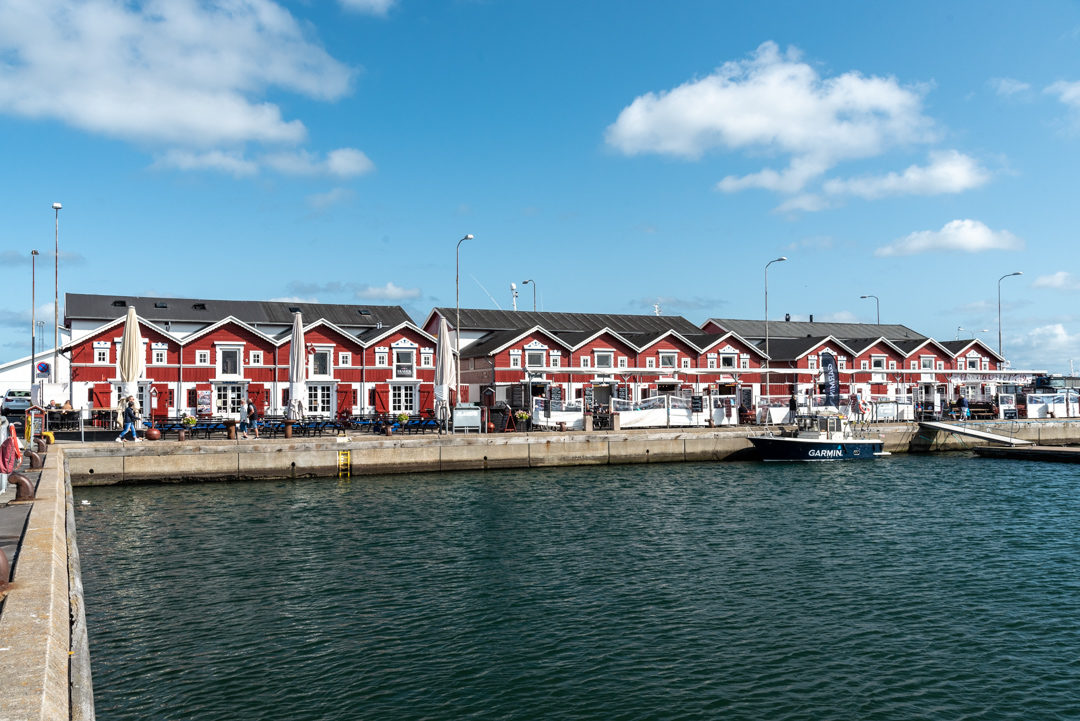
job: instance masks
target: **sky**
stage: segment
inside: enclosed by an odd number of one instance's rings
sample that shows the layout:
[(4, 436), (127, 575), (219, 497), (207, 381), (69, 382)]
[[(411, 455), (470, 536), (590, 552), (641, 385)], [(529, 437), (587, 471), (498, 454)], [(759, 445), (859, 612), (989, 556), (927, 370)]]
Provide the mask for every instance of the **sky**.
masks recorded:
[[(997, 348), (999, 288), (1003, 350), (1015, 367), (1063, 372), (1080, 363), (1080, 252), (1076, 243), (1080, 162), (1080, 4), (1073, 2), (705, 2), (466, 0), (0, 0), (0, 264), (5, 292), (0, 302), (0, 362), (29, 354), (31, 308), (51, 326), (57, 201), (61, 303), (64, 292), (402, 305), (420, 324), (432, 307), (455, 304), (455, 248), (460, 244), (460, 306), (510, 309), (510, 283), (519, 284), (519, 308), (554, 311), (677, 314), (700, 324), (710, 317), (763, 318), (767, 274), (769, 319), (857, 321), (899, 323), (942, 340), (977, 336)], [(39, 250), (36, 297), (31, 294), (30, 250)]]

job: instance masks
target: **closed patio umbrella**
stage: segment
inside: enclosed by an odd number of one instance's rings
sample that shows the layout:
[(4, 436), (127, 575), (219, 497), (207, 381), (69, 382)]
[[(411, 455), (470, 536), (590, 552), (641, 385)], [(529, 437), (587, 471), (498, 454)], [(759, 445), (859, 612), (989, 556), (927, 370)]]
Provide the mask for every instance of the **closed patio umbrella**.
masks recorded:
[(136, 309), (132, 306), (128, 306), (121, 343), (118, 368), (119, 376), (122, 383), (121, 397), (119, 407), (124, 408), (127, 396), (133, 396), (136, 400), (136, 407), (139, 411), (138, 394), (139, 379), (143, 376), (145, 367), (144, 353), (138, 323)]
[(304, 334), (301, 313), (297, 311), (294, 316), (290, 346), (289, 365), (289, 402), (286, 417), (290, 419), (299, 419), (303, 416), (302, 404), (307, 395), (306, 384), (306, 360)]
[(451, 391), (456, 391), (454, 345), (446, 319), (440, 316), (438, 328), (435, 381), (435, 400), (437, 417), (443, 421), (444, 428), (449, 414)]

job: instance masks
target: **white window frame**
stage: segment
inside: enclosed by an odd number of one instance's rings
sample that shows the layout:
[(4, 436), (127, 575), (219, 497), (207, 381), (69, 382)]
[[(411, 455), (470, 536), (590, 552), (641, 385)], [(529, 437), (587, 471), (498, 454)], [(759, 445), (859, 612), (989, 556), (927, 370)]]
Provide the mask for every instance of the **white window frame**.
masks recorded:
[(108, 365), (109, 361), (109, 350), (106, 348), (97, 348), (95, 351), (95, 364), (102, 365)]
[(352, 364), (352, 356), (351, 352), (338, 352), (338, 367), (350, 367)]
[[(394, 356), (393, 371), (393, 378), (397, 380), (417, 380), (416, 350), (407, 348), (396, 348), (392, 351)], [(406, 374), (401, 374), (399, 370), (403, 368), (408, 369)]]
[(658, 366), (662, 369), (676, 369), (678, 366), (678, 353), (670, 351), (662, 351), (658, 353)]
[(809, 355), (808, 358), (808, 370), (818, 370), (818, 355)]
[(944, 370), (944, 362), (940, 360), (938, 360), (936, 370), (940, 370), (938, 371)]
[(585, 368), (589, 368), (591, 363), (591, 356), (584, 355), (579, 358), (580, 363), (580, 367)]
[(420, 367), (427, 368), (434, 367), (434, 355), (432, 351), (426, 350), (421, 350), (421, 360)]
[(217, 415), (241, 415), (246, 394), (244, 386), (233, 383), (228, 384), (218, 384), (214, 386), (213, 407)]
[(627, 357), (623, 356), (619, 356), (617, 359), (617, 368), (628, 368), (628, 361)]
[[(227, 344), (216, 345), (216, 377), (232, 379), (242, 378), (244, 374), (244, 369), (243, 344), (226, 343)], [(225, 373), (225, 355), (229, 353), (235, 354), (237, 366), (235, 373)]]
[(931, 356), (920, 356), (920, 370), (929, 371), (934, 370), (934, 358)]
[(375, 366), (380, 367), (385, 367), (389, 366), (389, 352), (386, 350), (377, 350), (375, 353)]
[(957, 358), (957, 370), (967, 370), (967, 359), (963, 357), (959, 357), (961, 358)]
[(846, 357), (840, 356), (837, 360), (838, 370), (846, 370)]
[(707, 358), (707, 369), (717, 369), (718, 365), (717, 364), (717, 357), (714, 355), (709, 355)]
[(897, 362), (894, 360), (889, 360), (888, 365), (889, 363), (889, 370), (897, 370)]
[(263, 366), (263, 351), (253, 350), (249, 354), (249, 366)]
[(546, 351), (542, 350), (526, 350), (524, 353), (525, 363), (525, 367), (544, 367), (546, 364)]
[(686, 369), (691, 369), (691, 360), (688, 358), (682, 358), (681, 361), (681, 368)]
[(522, 355), (518, 353), (514, 353), (510, 355), (509, 361), (510, 363), (510, 368), (518, 369), (522, 367)]
[(750, 369), (749, 356), (740, 356), (740, 369)]
[(737, 365), (737, 358), (736, 354), (727, 353), (719, 355), (720, 365), (721, 369), (734, 369)]
[(886, 356), (882, 355), (872, 355), (871, 358), (871, 366), (872, 370), (879, 371), (885, 370), (886, 366)]
[(864, 359), (865, 360), (860, 360), (860, 370), (869, 370), (869, 361)]
[(210, 359), (211, 355), (209, 350), (197, 350), (195, 364), (202, 366), (210, 366)]
[[(615, 368), (614, 351), (594, 351), (594, 367), (599, 368)], [(606, 364), (601, 362), (601, 359), (606, 360)]]
[[(329, 416), (333, 414), (334, 395), (334, 388), (333, 384), (325, 383), (311, 383), (307, 385), (307, 397), (305, 400), (305, 413), (316, 415), (324, 415)], [(312, 403), (313, 395), (317, 399)]]
[(156, 365), (163, 365), (167, 363), (167, 351), (164, 349), (151, 349), (151, 364)]
[[(332, 377), (334, 371), (332, 350), (327, 348), (317, 348), (314, 352), (310, 354), (309, 367), (309, 377), (319, 379), (323, 379)], [(324, 356), (326, 359), (326, 373), (320, 373), (316, 371), (317, 358)]]
[(549, 361), (551, 367), (561, 367), (561, 356), (556, 354), (551, 354)]
[(389, 406), (390, 414), (405, 413), (412, 414), (417, 412), (417, 399), (418, 395), (416, 385), (409, 383), (390, 383)]

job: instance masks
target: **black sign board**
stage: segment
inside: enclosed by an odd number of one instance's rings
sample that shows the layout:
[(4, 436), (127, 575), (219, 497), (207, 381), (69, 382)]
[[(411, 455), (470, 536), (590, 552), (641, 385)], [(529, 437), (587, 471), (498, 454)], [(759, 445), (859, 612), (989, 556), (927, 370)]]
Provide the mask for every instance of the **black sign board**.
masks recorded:
[(518, 384), (510, 385), (510, 406), (513, 408), (519, 409), (524, 407), (524, 390), (522, 385)]
[(586, 410), (591, 410), (594, 400), (594, 394), (592, 385), (588, 385), (584, 387), (584, 403)]
[(561, 402), (563, 399), (563, 390), (561, 386), (549, 386), (550, 399), (555, 402)]
[(699, 395), (691, 395), (691, 409), (693, 413), (698, 413), (703, 411), (703, 396)]
[(629, 400), (629, 387), (625, 385), (620, 385), (617, 389), (617, 398), (621, 400)]

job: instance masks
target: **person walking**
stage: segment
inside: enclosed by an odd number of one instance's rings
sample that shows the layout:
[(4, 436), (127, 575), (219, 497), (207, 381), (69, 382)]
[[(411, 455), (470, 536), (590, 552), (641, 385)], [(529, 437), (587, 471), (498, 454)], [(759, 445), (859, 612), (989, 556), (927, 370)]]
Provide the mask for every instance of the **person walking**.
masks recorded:
[(257, 419), (257, 410), (255, 405), (249, 397), (246, 402), (243, 414), (243, 418), (240, 425), (243, 433), (243, 438), (248, 439), (247, 430), (249, 428), (253, 430), (255, 440), (259, 439), (259, 433)]
[(134, 441), (140, 442), (144, 439), (139, 438), (135, 429), (135, 425), (137, 418), (133, 396), (129, 396), (127, 400), (127, 404), (123, 412), (123, 420), (124, 426), (122, 431), (119, 436), (115, 439), (118, 442), (124, 442), (124, 436), (130, 431)]

